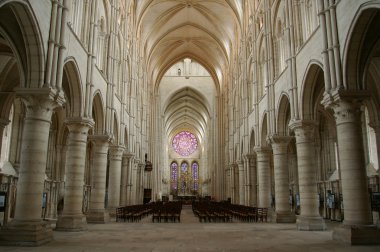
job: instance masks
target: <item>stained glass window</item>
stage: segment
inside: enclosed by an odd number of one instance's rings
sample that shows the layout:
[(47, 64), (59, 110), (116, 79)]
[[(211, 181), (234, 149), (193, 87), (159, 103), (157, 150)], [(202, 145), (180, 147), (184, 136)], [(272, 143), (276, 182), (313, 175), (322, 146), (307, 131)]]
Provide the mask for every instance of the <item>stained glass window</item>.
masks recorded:
[(171, 165), (171, 189), (173, 190), (177, 190), (178, 171), (178, 164), (175, 162), (174, 161)]
[(193, 186), (193, 190), (198, 190), (199, 185), (198, 178), (199, 167), (197, 162), (194, 162), (192, 165), (192, 178), (194, 183)]
[(185, 162), (184, 161), (181, 165), (181, 168), (182, 172), (186, 173), (184, 172), (186, 172), (188, 168), (188, 164)]
[(173, 148), (175, 152), (182, 156), (188, 156), (195, 152), (198, 146), (198, 142), (196, 137), (195, 136), (195, 135), (188, 131), (183, 131), (174, 136), (172, 143)]

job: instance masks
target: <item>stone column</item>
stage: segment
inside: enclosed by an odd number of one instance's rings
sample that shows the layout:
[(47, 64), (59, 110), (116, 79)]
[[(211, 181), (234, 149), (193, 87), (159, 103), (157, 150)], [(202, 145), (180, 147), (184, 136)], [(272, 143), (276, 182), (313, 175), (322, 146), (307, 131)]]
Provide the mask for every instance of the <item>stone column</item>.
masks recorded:
[(234, 195), (233, 202), (235, 204), (239, 204), (239, 174), (238, 165), (239, 164), (235, 163), (232, 165), (233, 181), (233, 191)]
[(87, 137), (88, 130), (93, 126), (93, 121), (85, 118), (73, 118), (66, 121), (69, 132), (67, 143), (66, 162), (66, 167), (65, 172), (66, 176), (65, 187), (64, 208), (61, 216), (59, 216), (56, 226), (56, 230), (67, 231), (80, 231), (88, 229), (86, 219), (82, 211), (83, 201), (83, 194), (84, 178), (86, 157)]
[(3, 137), (5, 127), (9, 124), (10, 121), (8, 119), (0, 118), (0, 154), (2, 153)]
[(250, 190), (249, 197), (249, 206), (257, 206), (257, 175), (256, 162), (256, 158), (254, 154), (248, 154), (247, 157), (249, 164), (249, 171), (250, 169), (249, 176), (249, 186)]
[(266, 208), (270, 208), (271, 204), (271, 191), (270, 168), (270, 151), (271, 151), (269, 147), (257, 147), (256, 146), (255, 151), (257, 155), (257, 162), (258, 184), (258, 207)]
[(122, 162), (121, 176), (120, 193), (120, 204), (121, 206), (125, 206), (128, 205), (128, 187), (129, 183), (128, 178), (129, 171), (130, 159), (134, 156), (128, 153), (124, 153), (123, 155)]
[(316, 123), (313, 121), (296, 121), (291, 124), (291, 129), (294, 130), (296, 138), (297, 154), (298, 172), (301, 214), (297, 219), (297, 228), (300, 230), (325, 230), (325, 223), (323, 219), (319, 214), (319, 200), (316, 177), (315, 156), (315, 139)]
[(51, 241), (53, 237), (53, 235), (50, 223), (44, 222), (41, 217), (42, 205), (42, 197), (44, 185), (47, 157), (49, 133), (51, 122), (51, 118), (53, 110), (59, 103), (50, 99), (48, 95), (35, 95), (21, 94), (26, 108), (22, 138), (19, 176), (17, 188), (16, 209), (14, 219), (1, 228), (0, 233), (0, 245), (13, 245), (36, 246)]
[(134, 205), (137, 204), (137, 191), (138, 183), (137, 179), (138, 163), (139, 162), (138, 160), (134, 160), (131, 171), (131, 178), (130, 183), (131, 181), (130, 188), (131, 186), (130, 199), (130, 205)]
[(109, 167), (108, 190), (108, 204), (107, 208), (110, 214), (110, 216), (115, 216), (116, 212), (116, 208), (120, 206), (120, 192), (121, 174), (121, 170), (122, 156), (124, 149), (124, 147), (120, 146), (111, 146), (109, 152)]
[(235, 175), (234, 177), (234, 165), (235, 164), (231, 163), (229, 165), (229, 186), (228, 191), (229, 189), (230, 195), (231, 203), (235, 203), (235, 192), (234, 183), (235, 185), (234, 179)]
[(138, 179), (139, 183), (137, 195), (137, 204), (141, 204), (143, 203), (144, 191), (144, 172), (145, 164), (143, 163), (139, 163), (138, 168)]
[(238, 175), (239, 179), (238, 184), (239, 186), (238, 191), (239, 193), (238, 198), (238, 202), (240, 205), (244, 205), (245, 195), (245, 175), (244, 166), (244, 162), (243, 160), (239, 160), (238, 163)]
[(340, 101), (334, 108), (337, 128), (337, 136), (340, 167), (341, 169), (341, 178), (344, 208), (344, 225), (354, 226), (367, 225), (372, 224), (372, 219), (369, 199), (368, 194), (368, 190), (366, 170), (362, 138), (360, 105), (344, 101)]
[(93, 161), (91, 169), (92, 177), (91, 175), (92, 181), (91, 194), (89, 206), (89, 210), (87, 216), (87, 223), (105, 223), (109, 221), (109, 217), (108, 213), (105, 209), (106, 178), (107, 166), (107, 159), (109, 144), (110, 137), (107, 135), (94, 135), (89, 137), (93, 144)]
[(132, 194), (133, 176), (134, 158), (133, 154), (130, 154), (131, 156), (129, 160), (129, 163), (127, 175), (127, 205), (132, 205)]
[(244, 205), (250, 206), (250, 190), (251, 186), (250, 179), (250, 173), (249, 160), (247, 156), (247, 154), (244, 158), (244, 162), (245, 180), (245, 194)]
[(272, 135), (270, 139), (273, 151), (274, 169), (275, 188), (276, 214), (275, 219), (277, 223), (293, 223), (296, 221), (295, 214), (291, 212), (289, 201), (289, 180), (288, 157), (288, 145), (292, 138), (288, 136), (278, 136)]

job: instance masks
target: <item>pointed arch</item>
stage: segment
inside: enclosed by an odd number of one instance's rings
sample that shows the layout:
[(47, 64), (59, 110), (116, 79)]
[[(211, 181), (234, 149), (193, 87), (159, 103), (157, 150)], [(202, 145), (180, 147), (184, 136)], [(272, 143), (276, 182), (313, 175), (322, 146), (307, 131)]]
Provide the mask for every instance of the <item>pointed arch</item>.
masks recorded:
[(36, 18), (31, 6), (28, 2), (6, 0), (0, 2), (0, 33), (8, 42), (19, 64), (20, 78), (20, 87), (25, 88), (41, 88), (44, 84), (44, 58), (45, 60), (43, 44), (44, 45)]
[(277, 108), (277, 122), (276, 127), (277, 125), (276, 131), (280, 136), (284, 136), (289, 135), (289, 132), (288, 127), (291, 116), (291, 110), (290, 101), (289, 97), (287, 93), (283, 92), (280, 97), (279, 102)]
[(113, 126), (113, 143), (116, 144), (120, 143), (119, 134), (119, 125), (118, 121), (117, 114), (118, 113), (114, 112), (114, 116), (113, 121), (114, 119)]
[(105, 117), (104, 104), (103, 99), (100, 92), (98, 91), (96, 91), (93, 100), (92, 118), (93, 117), (95, 123), (94, 128), (94, 134), (103, 134), (105, 130)]
[(250, 137), (249, 148), (249, 153), (253, 154), (254, 153), (255, 153), (254, 149), (256, 145), (256, 142), (254, 129), (251, 129)]
[(63, 68), (64, 75), (63, 73), (62, 87), (65, 94), (66, 102), (66, 110), (68, 118), (73, 117), (79, 117), (83, 115), (84, 106), (83, 84), (82, 84), (80, 72), (76, 60), (71, 57), (66, 59)]
[(301, 89), (300, 108), (300, 114), (302, 119), (307, 120), (314, 120), (316, 116), (315, 110), (316, 108), (316, 104), (320, 95), (320, 93), (324, 91), (324, 82), (323, 67), (321, 63), (317, 61), (312, 60), (309, 64), (305, 73), (304, 80), (303, 78)]
[(268, 146), (267, 140), (268, 130), (268, 118), (267, 113), (266, 111), (263, 115), (261, 123), (261, 129), (260, 131), (261, 135), (261, 139), (260, 146), (265, 147), (263, 146)]
[[(365, 82), (364, 79), (364, 71), (369, 57), (375, 41), (379, 39), (379, 32), (378, 34), (380, 19), (380, 3), (377, 1), (369, 1), (369, 2), (362, 4), (357, 11), (348, 31), (348, 37), (344, 46), (343, 55), (343, 82), (346, 89), (362, 89)], [(376, 34), (376, 36), (372, 35)]]

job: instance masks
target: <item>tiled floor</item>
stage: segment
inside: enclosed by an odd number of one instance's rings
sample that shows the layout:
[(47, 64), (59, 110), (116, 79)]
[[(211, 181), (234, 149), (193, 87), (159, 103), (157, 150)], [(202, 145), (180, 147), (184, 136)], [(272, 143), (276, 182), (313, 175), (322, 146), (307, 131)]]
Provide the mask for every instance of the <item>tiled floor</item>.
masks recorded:
[(85, 232), (54, 232), (54, 241), (40, 247), (0, 247), (0, 252), (33, 251), (46, 252), (55, 251), (64, 252), (87, 251), (91, 252), (102, 251), (112, 252), (123, 251), (246, 251), (290, 251), (294, 252), (315, 251), (380, 251), (380, 246), (348, 246), (331, 240), (332, 233), (331, 226), (335, 224), (330, 222), (328, 231), (297, 231), (294, 224), (254, 223), (241, 223), (236, 221), (232, 223), (199, 223), (189, 208), (184, 208), (181, 217), (181, 223), (152, 223), (150, 216), (137, 223), (118, 223), (112, 222), (108, 224), (88, 225), (89, 230)]

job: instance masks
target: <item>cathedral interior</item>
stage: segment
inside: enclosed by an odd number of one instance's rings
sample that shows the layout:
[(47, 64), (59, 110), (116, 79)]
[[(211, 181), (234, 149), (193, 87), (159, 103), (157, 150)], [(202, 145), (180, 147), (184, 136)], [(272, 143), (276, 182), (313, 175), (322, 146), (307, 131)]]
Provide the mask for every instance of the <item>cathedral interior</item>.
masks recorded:
[[(247, 239), (247, 246), (255, 246), (247, 227), (271, 227), (274, 240), (282, 227), (295, 231), (297, 235), (328, 234), (328, 240), (349, 251), (356, 245), (380, 245), (380, 170), (380, 0), (32, 0), (0, 0), (0, 250), (20, 246), (35, 246), (43, 248), (63, 239), (75, 240), (75, 234), (87, 235), (97, 231), (119, 228), (118, 232), (130, 232), (131, 226), (138, 233), (145, 223), (156, 232), (174, 232), (171, 228), (187, 229), (187, 218), (197, 216), (200, 222), (225, 222), (219, 229), (233, 230)], [(170, 217), (161, 215), (164, 207), (179, 210), (179, 215)], [(139, 217), (129, 217), (129, 212), (140, 213)], [(180, 223), (166, 225), (172, 218)], [(189, 230), (198, 228), (189, 222)], [(173, 251), (186, 251), (177, 246)]]

